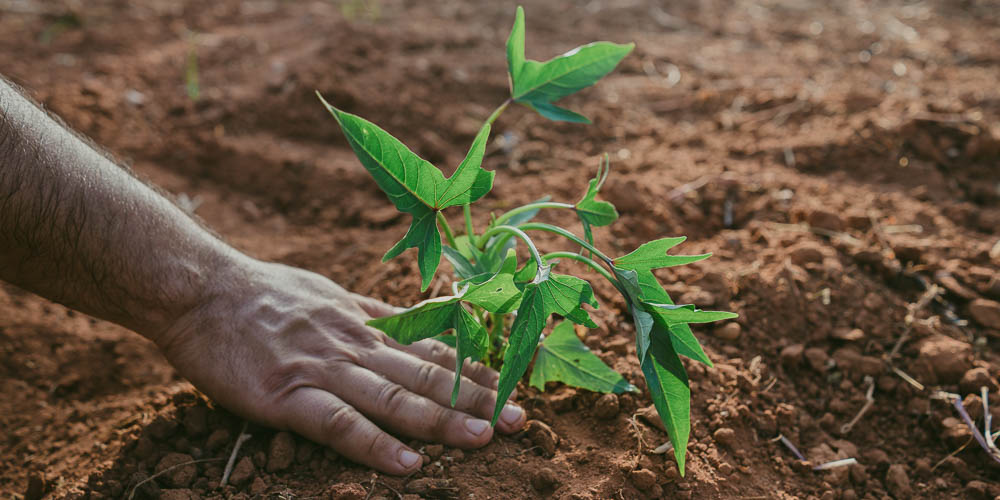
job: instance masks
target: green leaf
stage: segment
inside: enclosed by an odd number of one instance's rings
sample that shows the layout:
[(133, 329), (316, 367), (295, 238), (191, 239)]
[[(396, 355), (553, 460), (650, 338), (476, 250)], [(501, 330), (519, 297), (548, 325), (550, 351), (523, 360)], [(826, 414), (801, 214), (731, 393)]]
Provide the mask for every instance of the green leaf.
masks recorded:
[(464, 308), (459, 306), (454, 317), (454, 325), (456, 341), (456, 360), (455, 379), (450, 405), (455, 406), (459, 392), (463, 365), (466, 359), (471, 358), (477, 361), (482, 359), (486, 356), (489, 345), (489, 335), (483, 326)]
[(463, 296), (461, 300), (474, 304), (494, 313), (506, 314), (516, 309), (520, 303), (521, 297), (521, 292), (515, 284), (512, 272), (500, 271), (492, 279), (480, 284), (470, 284), (468, 289)]
[(432, 340), (435, 340), (445, 344), (450, 347), (455, 348), (457, 344), (457, 340), (454, 334), (441, 334), (431, 337)]
[(540, 345), (529, 384), (543, 391), (546, 382), (555, 381), (562, 382), (572, 386), (598, 392), (619, 394), (626, 391), (636, 391), (637, 389), (616, 372), (609, 367), (577, 338), (572, 322), (564, 321), (558, 324)]
[(551, 103), (593, 84), (607, 74), (634, 48), (634, 44), (618, 44), (607, 42), (596, 42), (581, 46), (545, 62), (525, 59), (525, 28), (523, 8), (518, 6), (514, 24), (507, 42), (507, 53), (508, 71), (511, 82), (511, 96), (514, 101), (528, 105), (547, 118), (554, 120), (582, 122), (587, 119), (581, 115), (555, 106)]
[(411, 225), (404, 237), (391, 248), (382, 258), (383, 263), (397, 256), (407, 249), (414, 247), (418, 249), (418, 266), (422, 279), (421, 291), (425, 291), (429, 287), (440, 261), (442, 253), (442, 245), (440, 235), (438, 231), (435, 211), (428, 210), (420, 213), (415, 213)]
[(444, 208), (474, 202), (492, 189), (494, 174), (481, 168), (483, 154), (490, 130), (488, 123), (478, 133), (465, 159), (450, 178), (446, 179), (438, 168), (418, 156), (387, 132), (365, 119), (339, 110), (328, 103), (317, 93), (320, 99), (337, 121), (360, 162), (399, 210), (412, 215), (413, 220), (405, 236), (385, 254), (383, 261), (396, 257), (408, 248), (418, 248), (418, 264), (422, 278), (422, 291), (428, 288), (441, 259), (441, 239), (436, 220), (436, 213)]
[(453, 267), (457, 276), (463, 279), (469, 279), (481, 274), (476, 268), (477, 267), (459, 251), (449, 246), (443, 246), (443, 252), (444, 256)]
[(734, 313), (722, 311), (705, 311), (697, 309), (694, 305), (679, 305), (647, 303), (649, 312), (664, 322), (669, 325), (693, 323), (706, 323), (735, 318), (739, 316)]
[(686, 237), (677, 237), (675, 238), (664, 238), (643, 244), (632, 252), (624, 256), (614, 259), (614, 264), (619, 267), (639, 271), (670, 267), (692, 263), (709, 258), (711, 254), (683, 256), (674, 256), (665, 254), (670, 249), (686, 240)]
[(543, 272), (537, 274), (534, 281), (525, 285), (520, 305), (510, 331), (497, 391), (498, 397), (492, 422), (494, 425), (505, 402), (530, 364), (538, 345), (538, 341), (550, 315), (554, 313), (559, 314), (574, 322), (596, 327), (586, 311), (580, 305), (586, 303), (597, 308), (597, 302), (588, 282), (575, 277)]
[(371, 319), (366, 324), (382, 331), (400, 343), (407, 344), (435, 336), (453, 327), (453, 318), (456, 308), (461, 308), (458, 296), (448, 296), (425, 300), (397, 314)]
[(684, 476), (686, 451), (690, 432), (690, 391), (687, 375), (682, 363), (665, 335), (661, 334), (651, 336), (652, 344), (642, 359), (641, 366), (654, 404), (673, 444), (680, 474)]
[(610, 170), (608, 157), (606, 154), (603, 162), (599, 164), (597, 175), (589, 183), (588, 189), (584, 196), (576, 205), (576, 212), (582, 223), (586, 241), (592, 245), (594, 241), (591, 229), (591, 225), (600, 227), (609, 225), (619, 217), (615, 208), (611, 203), (604, 201), (596, 201), (596, 196), (606, 180)]

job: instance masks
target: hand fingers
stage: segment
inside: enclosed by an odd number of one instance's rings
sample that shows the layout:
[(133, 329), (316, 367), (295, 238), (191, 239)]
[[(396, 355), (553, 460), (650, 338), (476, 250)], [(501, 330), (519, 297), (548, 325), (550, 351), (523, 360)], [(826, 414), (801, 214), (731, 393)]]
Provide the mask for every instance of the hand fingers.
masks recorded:
[[(437, 340), (431, 339), (422, 340), (408, 345), (404, 345), (390, 339), (386, 344), (397, 349), (414, 355), (424, 360), (431, 362), (448, 369), (454, 371), (456, 367), (456, 359), (457, 355), (455, 349)], [(496, 388), (499, 380), (499, 374), (484, 364), (467, 360), (463, 366), (462, 374), (483, 387)]]
[(489, 422), (443, 406), (429, 399), (411, 392), (404, 387), (357, 365), (346, 365), (342, 369), (330, 374), (327, 387), (337, 388), (337, 395), (384, 428), (418, 439), (464, 448), (476, 448), (484, 445), (490, 440), (493, 432)]
[(349, 459), (389, 474), (403, 475), (415, 472), (423, 464), (420, 455), (377, 427), (349, 405), (329, 392), (311, 387), (302, 387), (289, 394), (284, 412), (285, 421), (292, 430), (314, 441), (328, 446)]
[(401, 311), (402, 309), (373, 298), (357, 294), (355, 294), (355, 298), (358, 305), (366, 314), (373, 318), (381, 317), (395, 314)]
[[(386, 347), (377, 349), (364, 359), (364, 363), (367, 367), (415, 393), (426, 397), (445, 407), (450, 407), (455, 375), (453, 371), (398, 350)], [(463, 369), (462, 382), (455, 406), (456, 410), (474, 415), (489, 420), (493, 415), (497, 396), (496, 392), (465, 377)], [(516, 432), (523, 427), (525, 419), (524, 410), (511, 403), (507, 403), (501, 411), (497, 424), (499, 431), (507, 433)]]

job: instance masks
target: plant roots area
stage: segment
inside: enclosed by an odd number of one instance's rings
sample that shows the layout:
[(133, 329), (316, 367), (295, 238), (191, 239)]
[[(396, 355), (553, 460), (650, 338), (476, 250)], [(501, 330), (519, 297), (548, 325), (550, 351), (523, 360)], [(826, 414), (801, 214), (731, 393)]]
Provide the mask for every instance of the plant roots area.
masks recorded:
[[(601, 395), (552, 383), (544, 393), (521, 383), (516, 400), (529, 414), (525, 432), (495, 438), (481, 450), (462, 450), (413, 441), (426, 465), (411, 477), (383, 476), (296, 436), (250, 425), (226, 486), (219, 482), (244, 422), (206, 399), (173, 371), (150, 342), (120, 327), (84, 316), (9, 286), (0, 284), (0, 498), (153, 498), (510, 499), (775, 498), (779, 499), (992, 498), (1000, 494), (1000, 465), (979, 445), (950, 398), (957, 397), (980, 433), (986, 410), (1000, 423), (1000, 57), (1000, 9), (994, 1), (881, 2), (555, 1), (530, 0), (529, 58), (546, 58), (591, 40), (636, 41), (636, 49), (601, 84), (566, 99), (564, 104), (594, 120), (592, 126), (550, 122), (518, 105), (495, 122), (482, 167), (496, 171), (495, 189), (474, 207), (476, 221), (551, 193), (554, 201), (576, 202), (606, 151), (613, 171), (600, 195), (618, 208), (622, 220), (594, 232), (599, 244), (618, 256), (651, 239), (686, 235), (682, 254), (714, 253), (713, 259), (656, 272), (677, 302), (740, 313), (739, 320), (694, 326), (715, 368), (684, 360), (690, 376), (692, 429), (685, 477), (680, 477), (647, 392)], [(313, 91), (319, 90), (331, 104), (377, 123), (448, 174), (459, 164), (484, 118), (508, 96), (504, 46), (516, 6), (509, 2), (405, 2), (398, 0), (213, 1), (0, 1), (0, 45), (4, 74), (251, 256), (315, 270), (354, 291), (402, 306), (451, 292), (448, 264), (423, 295), (415, 258), (379, 259), (405, 232), (409, 221), (380, 192)], [(631, 383), (644, 389), (630, 316), (617, 290), (587, 267), (568, 260), (559, 265), (588, 278), (602, 304), (585, 344)], [(578, 250), (543, 234), (536, 243), (553, 250)], [(461, 210), (447, 213), (453, 227), (463, 227)], [(813, 467), (852, 457), (827, 470)]]

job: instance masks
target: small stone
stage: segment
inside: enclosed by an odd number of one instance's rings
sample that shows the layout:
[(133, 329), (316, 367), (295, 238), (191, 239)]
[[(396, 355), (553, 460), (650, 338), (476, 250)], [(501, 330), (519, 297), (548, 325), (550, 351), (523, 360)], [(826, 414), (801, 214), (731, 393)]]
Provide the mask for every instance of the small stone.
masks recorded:
[(819, 228), (838, 232), (842, 230), (844, 224), (842, 218), (836, 213), (824, 210), (818, 209), (810, 212), (807, 216), (806, 220), (809, 225), (816, 228)]
[(267, 489), (267, 485), (263, 479), (258, 476), (253, 481), (250, 487), (250, 493), (253, 495), (260, 495), (264, 493)]
[(648, 423), (666, 433), (665, 427), (654, 405), (650, 405), (650, 406), (640, 409), (636, 412), (638, 416)]
[(977, 500), (985, 500), (990, 498), (989, 491), (989, 485), (982, 481), (974, 480), (968, 482), (965, 487), (966, 498)]
[(803, 344), (791, 344), (782, 349), (780, 356), (782, 363), (787, 366), (797, 366), (801, 361), (803, 356), (804, 348)]
[(885, 483), (887, 488), (896, 498), (908, 498), (911, 494), (910, 480), (907, 474), (905, 467), (901, 464), (893, 464), (887, 469)]
[(804, 354), (810, 366), (816, 371), (821, 373), (826, 371), (829, 357), (825, 350), (817, 347), (813, 347), (805, 350)]
[(594, 415), (598, 418), (607, 420), (613, 418), (618, 415), (620, 407), (619, 404), (618, 396), (614, 394), (605, 394), (596, 401), (594, 407)]
[(947, 417), (941, 421), (942, 431), (942, 437), (950, 446), (960, 446), (967, 440), (973, 436), (970, 430), (960, 419), (953, 417)]
[(238, 486), (242, 486), (251, 480), (256, 474), (256, 470), (250, 457), (245, 456), (239, 460), (233, 469), (229, 478), (229, 483)]
[(536, 447), (540, 447), (546, 456), (551, 457), (554, 455), (559, 441), (559, 436), (546, 424), (538, 420), (529, 420), (526, 425), (526, 433)]
[(918, 359), (926, 363), (936, 376), (940, 383), (949, 384), (958, 382), (964, 374), (972, 367), (971, 348), (969, 344), (941, 334), (935, 334), (920, 343)]
[(876, 467), (887, 465), (891, 462), (888, 455), (885, 451), (878, 448), (872, 448), (864, 453), (865, 462)]
[(716, 430), (713, 434), (713, 439), (719, 444), (731, 449), (735, 447), (736, 441), (736, 434), (734, 430), (726, 427), (723, 427)]
[(207, 439), (205, 444), (205, 448), (210, 451), (215, 451), (225, 446), (230, 441), (230, 432), (226, 429), (217, 429), (211, 433)]
[(722, 462), (718, 467), (718, 472), (724, 476), (728, 476), (732, 474), (734, 470), (733, 466), (726, 462)]
[(199, 436), (207, 432), (208, 428), (207, 423), (207, 419), (208, 409), (203, 406), (194, 406), (188, 408), (185, 412), (183, 422), (185, 430), (189, 436)]
[(864, 339), (865, 335), (863, 330), (856, 328), (852, 329), (846, 328), (836, 328), (831, 333), (831, 338), (844, 341), (853, 342)]
[(295, 457), (295, 445), (294, 438), (289, 432), (278, 432), (272, 439), (270, 443), (266, 468), (267, 472), (271, 473), (287, 469), (292, 463)]
[(800, 266), (803, 266), (810, 263), (821, 263), (823, 260), (823, 253), (817, 245), (809, 243), (806, 243), (791, 250), (790, 257), (792, 262)]
[(431, 459), (435, 460), (439, 458), (443, 455), (444, 451), (444, 447), (439, 444), (430, 444), (425, 447), (425, 452)]
[(723, 340), (730, 341), (735, 341), (741, 336), (741, 324), (734, 322), (730, 322), (718, 328), (714, 331), (716, 337)]
[(189, 455), (180, 453), (167, 453), (159, 462), (155, 468), (155, 473), (169, 485), (175, 488), (184, 488), (190, 485), (197, 474), (197, 466), (193, 462), (194, 459)]
[(542, 492), (557, 488), (561, 483), (561, 479), (558, 474), (548, 467), (542, 467), (532, 473), (530, 480), (532, 487), (537, 491)]
[(965, 372), (959, 383), (962, 394), (978, 394), (981, 387), (985, 386), (992, 391), (996, 391), (996, 385), (993, 381), (987, 369), (980, 367), (976, 367)]
[(1000, 303), (986, 299), (976, 299), (971, 302), (968, 307), (970, 316), (978, 323), (988, 328), (1000, 330)]
[(360, 483), (338, 483), (331, 486), (328, 491), (328, 496), (329, 500), (363, 500), (367, 498), (367, 491)]
[(648, 491), (656, 485), (656, 475), (653, 471), (645, 469), (633, 470), (629, 475), (630, 480), (637, 489), (641, 491)]
[(166, 489), (161, 492), (160, 500), (200, 500), (201, 496), (190, 489), (184, 488), (180, 489)]

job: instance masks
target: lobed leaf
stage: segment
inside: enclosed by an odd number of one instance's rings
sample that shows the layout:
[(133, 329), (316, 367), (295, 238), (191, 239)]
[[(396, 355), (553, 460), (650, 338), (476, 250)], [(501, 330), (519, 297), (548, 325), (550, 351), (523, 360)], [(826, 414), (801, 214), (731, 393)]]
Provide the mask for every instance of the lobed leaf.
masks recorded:
[(514, 24), (507, 42), (507, 58), (511, 89), (511, 98), (534, 109), (550, 120), (590, 123), (584, 116), (556, 106), (551, 103), (591, 85), (611, 71), (634, 48), (634, 44), (618, 44), (607, 42), (594, 42), (571, 50), (546, 62), (525, 59), (525, 29), (523, 8), (518, 6)]
[(597, 302), (589, 283), (579, 278), (551, 273), (546, 266), (535, 276), (534, 281), (524, 286), (523, 293), (516, 317), (511, 327), (497, 390), (498, 396), (492, 423), (495, 424), (503, 405), (530, 364), (538, 344), (539, 339), (549, 316), (554, 313), (559, 314), (576, 323), (596, 327), (589, 315), (580, 305), (586, 303), (597, 308)]
[(709, 258), (711, 254), (680, 256), (666, 255), (670, 249), (686, 240), (686, 237), (678, 237), (674, 238), (664, 238), (645, 243), (632, 252), (624, 256), (614, 259), (614, 264), (619, 267), (639, 271), (670, 267), (692, 263)]
[(626, 391), (636, 391), (637, 389), (619, 374), (609, 367), (577, 338), (572, 322), (564, 321), (556, 325), (539, 347), (529, 384), (543, 391), (545, 383), (552, 381), (562, 382), (572, 386), (598, 392), (619, 394)]
[(680, 474), (684, 476), (686, 452), (690, 430), (690, 391), (688, 379), (684, 367), (664, 332), (654, 328), (654, 333), (651, 337), (651, 344), (641, 361), (641, 367), (654, 404), (664, 424), (673, 447)]
[(422, 278), (422, 291), (428, 288), (442, 256), (442, 245), (436, 219), (437, 212), (447, 207), (466, 204), (477, 200), (490, 191), (495, 173), (480, 168), (490, 129), (490, 124), (483, 125), (465, 158), (451, 177), (446, 179), (439, 169), (417, 155), (390, 134), (369, 121), (355, 115), (341, 111), (328, 103), (317, 93), (320, 99), (337, 121), (356, 156), (399, 211), (411, 214), (413, 219), (405, 236), (384, 255), (383, 261), (396, 257), (408, 248), (418, 248), (418, 265)]

